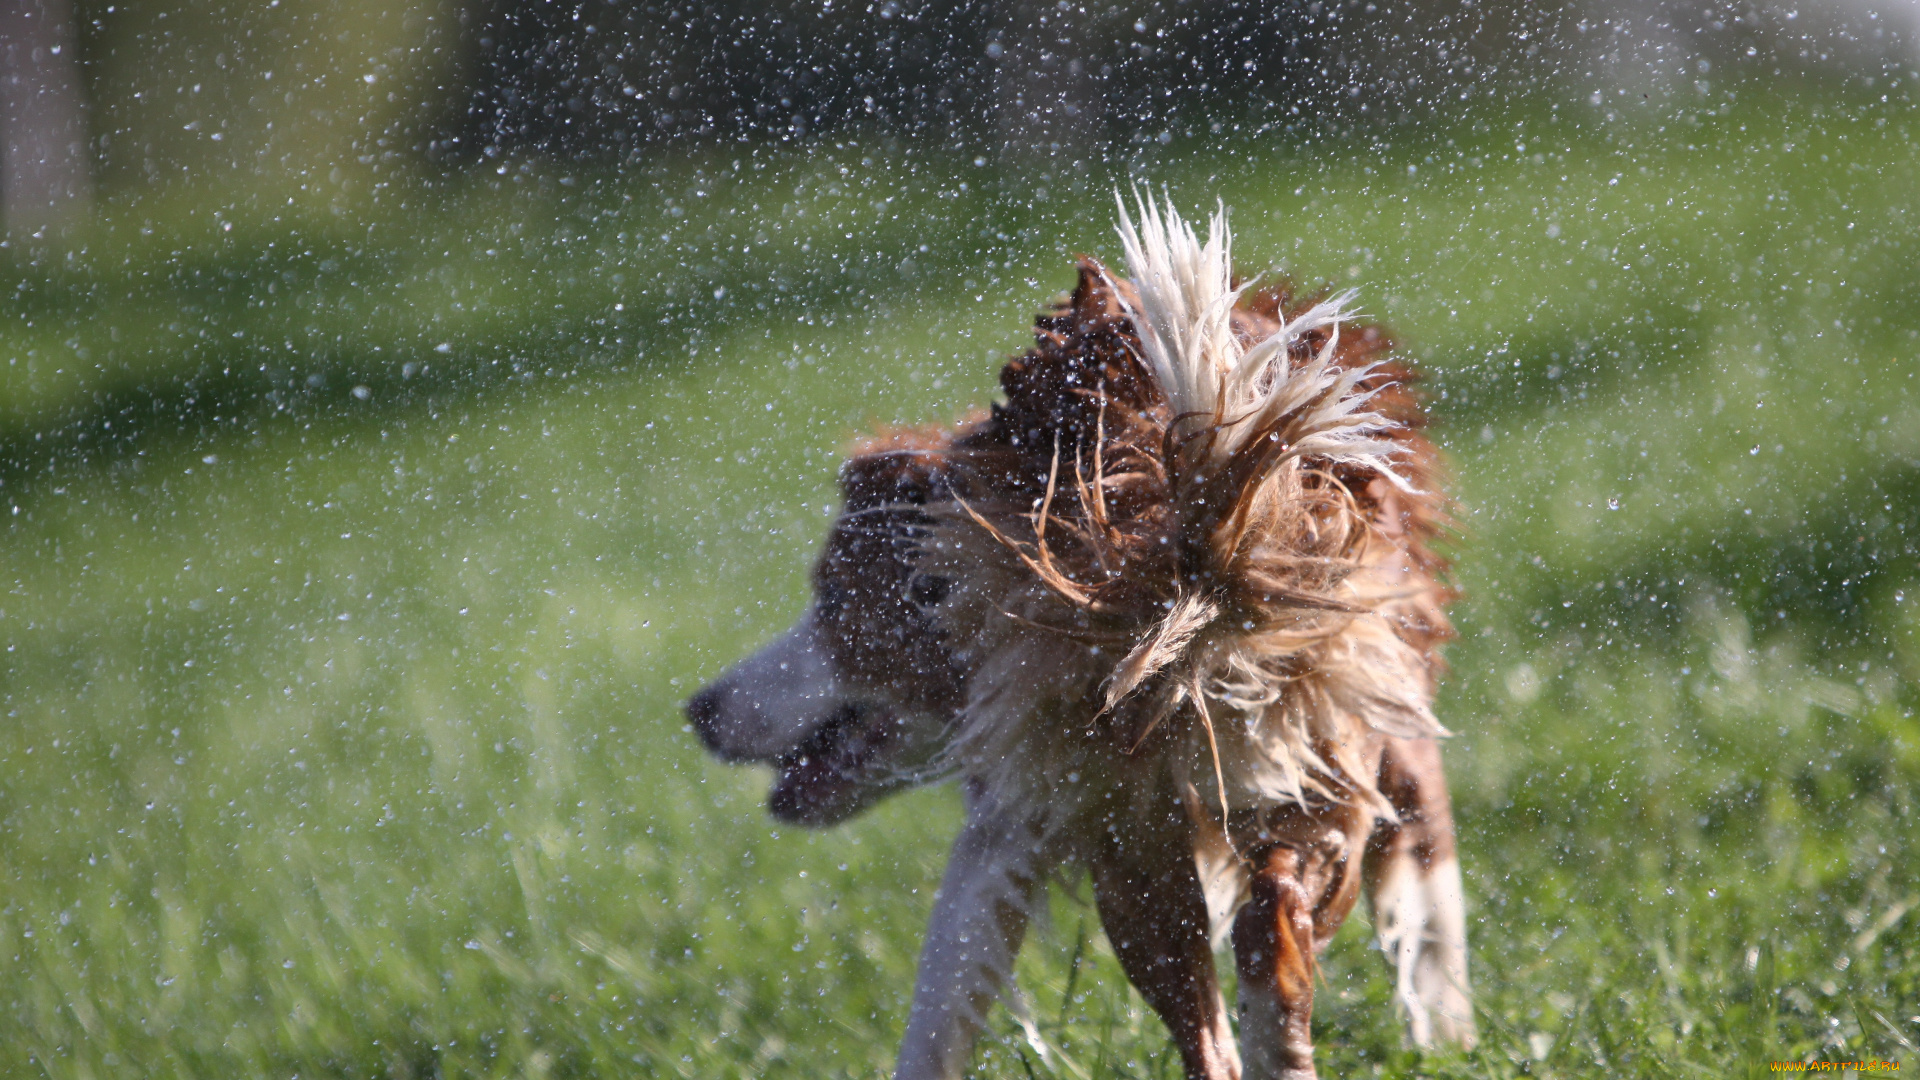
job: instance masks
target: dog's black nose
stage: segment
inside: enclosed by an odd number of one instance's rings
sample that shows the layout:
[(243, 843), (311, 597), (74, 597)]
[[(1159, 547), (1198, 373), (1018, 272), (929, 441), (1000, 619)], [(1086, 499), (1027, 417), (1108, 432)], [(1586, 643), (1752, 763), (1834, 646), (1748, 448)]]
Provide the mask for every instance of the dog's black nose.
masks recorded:
[(692, 697), (686, 704), (686, 713), (690, 722), (709, 751), (726, 757), (719, 743), (717, 728), (720, 720), (722, 692), (716, 686), (708, 686)]

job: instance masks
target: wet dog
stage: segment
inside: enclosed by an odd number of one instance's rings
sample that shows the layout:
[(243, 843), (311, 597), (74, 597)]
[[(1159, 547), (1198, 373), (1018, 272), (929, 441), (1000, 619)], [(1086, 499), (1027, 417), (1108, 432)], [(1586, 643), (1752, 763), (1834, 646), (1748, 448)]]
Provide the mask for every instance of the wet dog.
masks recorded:
[[(891, 431), (857, 447), (841, 473), (844, 504), (814, 573), (815, 601), (788, 634), (725, 673), (687, 706), (705, 744), (726, 760), (776, 762), (773, 813), (809, 825), (837, 822), (903, 786), (957, 775), (967, 808), (933, 911), (896, 1077), (959, 1077), (992, 1001), (1006, 986), (1040, 882), (1064, 862), (1086, 867), (1106, 933), (1130, 979), (1165, 1022), (1192, 1078), (1314, 1076), (1310, 1024), (1315, 959), (1365, 888), (1415, 1044), (1471, 1043), (1463, 896), (1431, 702), (1448, 625), (1442, 560), (1429, 548), (1444, 523), (1436, 454), (1386, 334), (1349, 317), (1350, 293), (1298, 301), (1285, 286), (1235, 283), (1224, 211), (1213, 217), (1205, 243), (1175, 212), (1142, 198), (1119, 218), (1129, 281), (1086, 259), (1071, 297), (1037, 322), (1035, 348), (1005, 365), (1002, 403), (954, 429)], [(1230, 941), (1239, 979), (1237, 1047), (1215, 971), (1215, 948)]]

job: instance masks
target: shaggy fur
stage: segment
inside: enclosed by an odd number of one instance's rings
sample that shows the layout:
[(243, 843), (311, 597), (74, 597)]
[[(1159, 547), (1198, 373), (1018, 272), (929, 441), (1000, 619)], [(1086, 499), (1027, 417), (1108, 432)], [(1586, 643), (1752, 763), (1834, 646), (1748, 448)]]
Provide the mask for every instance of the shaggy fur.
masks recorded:
[[(817, 825), (839, 820), (903, 785), (959, 774), (969, 814), (938, 897), (897, 1076), (958, 1076), (993, 997), (1005, 987), (1038, 881), (1062, 861), (1087, 865), (1109, 936), (1134, 982), (1169, 1025), (1191, 1077), (1311, 1076), (1312, 962), (1366, 884), (1415, 1042), (1470, 1041), (1462, 904), (1431, 703), (1448, 598), (1431, 544), (1443, 524), (1436, 460), (1405, 370), (1381, 329), (1352, 323), (1349, 294), (1298, 299), (1285, 284), (1235, 283), (1223, 210), (1203, 243), (1175, 213), (1143, 198), (1119, 226), (1131, 281), (1083, 259), (1074, 294), (1037, 325), (1034, 350), (1009, 362), (1000, 379), (1005, 401), (955, 430), (894, 431), (857, 448), (841, 475), (846, 504), (816, 571), (816, 603), (787, 636), (704, 690), (688, 707), (704, 738), (723, 757), (777, 761), (774, 812)], [(1212, 949), (1231, 939), (1242, 981), (1238, 1053), (1214, 977)]]

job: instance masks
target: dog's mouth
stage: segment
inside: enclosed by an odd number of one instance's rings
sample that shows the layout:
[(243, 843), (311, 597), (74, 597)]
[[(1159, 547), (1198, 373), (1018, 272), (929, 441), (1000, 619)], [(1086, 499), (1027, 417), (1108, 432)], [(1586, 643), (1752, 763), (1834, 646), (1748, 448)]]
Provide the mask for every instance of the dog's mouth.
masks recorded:
[(769, 810), (777, 819), (810, 826), (828, 826), (847, 819), (903, 783), (890, 769), (873, 769), (874, 759), (898, 736), (899, 722), (893, 710), (876, 703), (852, 702), (843, 705), (798, 746), (775, 761), (779, 774), (769, 797)]

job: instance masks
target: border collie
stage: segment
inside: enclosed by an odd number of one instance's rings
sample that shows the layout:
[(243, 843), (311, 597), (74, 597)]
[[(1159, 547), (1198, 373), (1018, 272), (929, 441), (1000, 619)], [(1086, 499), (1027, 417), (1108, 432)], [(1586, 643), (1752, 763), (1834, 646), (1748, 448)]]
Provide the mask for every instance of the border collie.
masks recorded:
[[(1365, 890), (1414, 1044), (1472, 1043), (1462, 888), (1431, 703), (1448, 625), (1443, 560), (1429, 547), (1446, 524), (1437, 453), (1387, 335), (1351, 315), (1351, 292), (1298, 299), (1285, 284), (1235, 281), (1224, 208), (1212, 217), (1204, 244), (1178, 213), (1138, 194), (1118, 223), (1129, 280), (1083, 258), (1075, 291), (1037, 323), (1034, 348), (1004, 366), (1001, 403), (955, 428), (887, 431), (856, 447), (840, 475), (845, 502), (814, 573), (815, 600), (791, 631), (702, 690), (687, 708), (705, 744), (725, 760), (775, 762), (774, 814), (811, 825), (838, 822), (900, 787), (958, 776), (967, 813), (934, 905), (896, 1077), (960, 1077), (992, 1001), (1007, 988), (1030, 911), (1048, 875), (1068, 862), (1085, 867), (1105, 930), (1129, 978), (1166, 1023), (1190, 1078), (1311, 1078), (1314, 960)], [(1216, 977), (1215, 950), (1230, 944), (1238, 975), (1238, 1045)]]

